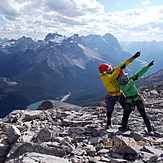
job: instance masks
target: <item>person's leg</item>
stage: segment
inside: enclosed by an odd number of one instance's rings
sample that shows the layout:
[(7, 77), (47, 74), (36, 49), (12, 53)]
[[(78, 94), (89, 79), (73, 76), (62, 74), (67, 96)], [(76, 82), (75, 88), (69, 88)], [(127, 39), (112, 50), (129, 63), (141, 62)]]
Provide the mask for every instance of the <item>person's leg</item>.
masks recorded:
[(124, 95), (120, 95), (119, 97), (118, 95), (118, 100), (123, 109), (125, 109), (125, 96)]
[(144, 105), (141, 100), (139, 101), (137, 101), (136, 104), (141, 116), (142, 116), (142, 117), (149, 133), (150, 131), (151, 133), (152, 129), (151, 124), (147, 115), (145, 111)]
[(107, 105), (107, 111), (106, 115), (107, 117), (107, 121), (106, 128), (108, 128), (111, 124), (111, 117), (116, 101), (116, 97), (112, 96), (110, 96), (109, 98), (108, 96)]
[(125, 99), (124, 95), (120, 95), (119, 98), (119, 102), (123, 109), (123, 111), (122, 124), (121, 122), (122, 126), (121, 129), (124, 130), (128, 129), (127, 128), (129, 116), (132, 110), (131, 108), (131, 104), (129, 104), (125, 103)]
[(127, 125), (128, 127), (128, 122), (129, 116), (132, 111), (131, 106), (131, 104), (126, 104), (124, 110), (123, 111), (122, 124), (121, 122), (122, 126), (122, 130), (126, 130), (128, 128)]

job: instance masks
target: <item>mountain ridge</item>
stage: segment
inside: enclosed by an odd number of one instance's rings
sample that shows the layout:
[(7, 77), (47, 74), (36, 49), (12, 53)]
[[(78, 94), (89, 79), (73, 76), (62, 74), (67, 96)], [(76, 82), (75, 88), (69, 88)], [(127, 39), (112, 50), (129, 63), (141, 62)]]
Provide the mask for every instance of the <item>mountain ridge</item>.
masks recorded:
[[(97, 103), (101, 95), (101, 100), (106, 91), (101, 82), (99, 77), (98, 66), (104, 62), (110, 62), (114, 67), (131, 56), (131, 54), (123, 51), (119, 44), (117, 39), (113, 35), (109, 34), (102, 36), (97, 35), (83, 36), (75, 35), (68, 37), (55, 33), (49, 33), (44, 40), (40, 40), (36, 41), (24, 36), (16, 40), (11, 40), (0, 45), (0, 76), (8, 78), (12, 81), (19, 83), (14, 87), (14, 91), (7, 94), (0, 99), (0, 106), (3, 110), (3, 112), (7, 112), (11, 111), (11, 108), (17, 108), (16, 104), (19, 98), (22, 99), (22, 103), (18, 108), (26, 107), (24, 106), (44, 99), (57, 97), (67, 93), (67, 92), (71, 92), (71, 96), (68, 100), (72, 103), (81, 105), (88, 101), (87, 104), (91, 101), (91, 103)], [(135, 60), (128, 68), (129, 73), (135, 73), (135, 68), (142, 67), (142, 63)], [(12, 99), (14, 95), (15, 91), (14, 106)]]

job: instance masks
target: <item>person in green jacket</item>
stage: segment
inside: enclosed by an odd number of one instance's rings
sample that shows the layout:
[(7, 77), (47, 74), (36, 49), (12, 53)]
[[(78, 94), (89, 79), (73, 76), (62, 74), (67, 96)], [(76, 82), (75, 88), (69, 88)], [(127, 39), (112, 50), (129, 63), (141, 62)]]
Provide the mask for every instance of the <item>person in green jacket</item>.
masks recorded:
[(123, 92), (126, 98), (125, 103), (125, 108), (123, 114), (122, 123), (122, 127), (118, 128), (122, 131), (127, 131), (128, 129), (128, 122), (129, 116), (132, 111), (132, 107), (134, 107), (136, 106), (140, 113), (140, 114), (142, 117), (147, 128), (147, 133), (149, 134), (153, 134), (153, 130), (151, 126), (151, 124), (147, 115), (145, 111), (144, 105), (140, 96), (138, 93), (138, 89), (136, 88), (135, 81), (139, 79), (143, 76), (143, 74), (147, 72), (150, 67), (154, 65), (154, 61), (152, 61), (146, 66), (138, 72), (131, 77), (129, 78), (127, 74), (123, 73), (124, 72), (119, 73), (119, 75), (117, 79), (119, 80), (119, 87)]

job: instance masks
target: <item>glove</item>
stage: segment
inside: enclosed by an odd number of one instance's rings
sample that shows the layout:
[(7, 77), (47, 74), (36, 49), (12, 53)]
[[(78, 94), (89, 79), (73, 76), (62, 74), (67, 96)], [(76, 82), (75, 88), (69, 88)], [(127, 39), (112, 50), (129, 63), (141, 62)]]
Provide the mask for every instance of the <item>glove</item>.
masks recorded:
[(134, 56), (133, 54), (133, 58), (135, 59), (141, 55), (141, 52), (136, 52)]
[(126, 67), (125, 63), (124, 65), (121, 66), (120, 69), (125, 69)]
[(138, 75), (136, 75), (133, 79), (133, 81), (138, 80)]
[(154, 64), (154, 60), (147, 65), (150, 67), (154, 65)]

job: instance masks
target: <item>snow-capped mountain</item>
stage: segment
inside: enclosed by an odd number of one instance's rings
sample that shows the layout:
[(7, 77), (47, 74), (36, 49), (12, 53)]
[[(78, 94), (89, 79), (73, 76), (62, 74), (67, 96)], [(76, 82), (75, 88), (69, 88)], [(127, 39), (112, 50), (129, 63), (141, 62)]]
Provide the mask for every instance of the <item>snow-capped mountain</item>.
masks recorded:
[[(116, 38), (109, 34), (102, 36), (97, 35), (83, 36), (79, 37), (77, 34), (70, 37), (63, 36), (56, 33), (49, 33), (44, 40), (35, 41), (31, 38), (23, 36), (17, 40), (10, 40), (0, 45), (0, 77), (5, 77), (17, 83), (16, 85), (12, 86), (12, 91), (3, 91), (4, 93), (0, 99), (0, 108), (6, 109), (5, 114), (10, 111), (5, 108), (18, 108), (23, 107), (36, 101), (42, 100), (42, 99), (59, 97), (68, 92), (72, 92), (68, 102), (79, 104), (80, 105), (96, 103), (105, 93), (105, 89), (103, 86), (99, 77), (98, 67), (100, 63), (106, 62), (110, 63), (114, 66), (118, 65), (118, 64), (131, 56), (131, 54), (124, 52), (121, 48)], [(135, 67), (141, 67), (140, 62), (135, 61), (129, 68), (132, 72), (136, 72)]]

